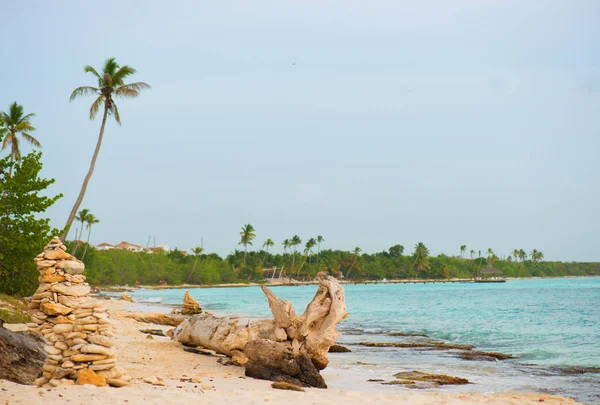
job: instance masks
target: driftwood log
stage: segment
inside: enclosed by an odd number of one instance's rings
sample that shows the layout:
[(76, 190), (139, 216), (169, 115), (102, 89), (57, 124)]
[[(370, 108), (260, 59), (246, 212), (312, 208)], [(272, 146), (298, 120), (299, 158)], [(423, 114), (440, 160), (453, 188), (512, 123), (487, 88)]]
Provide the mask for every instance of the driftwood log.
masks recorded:
[(0, 319), (0, 378), (22, 384), (32, 384), (42, 373), (42, 368), (46, 359), (46, 354), (44, 350), (45, 343), (41, 335), (27, 332), (13, 332), (2, 326), (2, 322)]
[(228, 317), (223, 318), (204, 313), (194, 316), (180, 324), (174, 332), (174, 339), (187, 346), (202, 346), (231, 357), (234, 363), (246, 367), (246, 375), (257, 378), (288, 382), (299, 385), (326, 388), (325, 382), (318, 371), (324, 369), (328, 363), (327, 354), (329, 349), (341, 335), (336, 328), (337, 324), (348, 316), (343, 289), (335, 278), (321, 272), (316, 276), (320, 287), (302, 315), (296, 315), (291, 302), (280, 299), (267, 288), (261, 287), (268, 300), (274, 319), (260, 320), (252, 320)]

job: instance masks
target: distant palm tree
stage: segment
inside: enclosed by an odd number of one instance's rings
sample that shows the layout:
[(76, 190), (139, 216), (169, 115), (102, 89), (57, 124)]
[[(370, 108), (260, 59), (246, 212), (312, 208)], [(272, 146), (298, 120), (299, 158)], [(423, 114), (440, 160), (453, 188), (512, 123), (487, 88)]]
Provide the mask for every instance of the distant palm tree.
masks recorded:
[(347, 278), (349, 278), (352, 272), (352, 270), (354, 266), (355, 265), (361, 251), (360, 247), (355, 247), (353, 253), (353, 260), (351, 264), (350, 268), (347, 274)]
[(512, 253), (512, 254), (514, 258), (516, 262), (519, 257), (520, 259), (520, 253), (518, 249), (514, 249)]
[(255, 237), (256, 236), (254, 227), (250, 224), (247, 224), (242, 227), (241, 233), (240, 231), (241, 239), (239, 243), (240, 244), (244, 245), (244, 264), (246, 264), (247, 252), (247, 247), (248, 245), (252, 245), (252, 241)]
[(262, 262), (264, 263), (268, 253), (268, 248), (274, 246), (274, 242), (269, 238), (267, 238), (263, 244), (263, 248), (265, 248), (265, 253)]
[(90, 214), (90, 210), (86, 208), (80, 210), (75, 219), (81, 222), (81, 226), (80, 231), (78, 237), (77, 232), (76, 232), (74, 244), (72, 252), (72, 255), (76, 255), (75, 254), (79, 246), (79, 241), (81, 240), (84, 227), (84, 225), (87, 221)]
[(195, 257), (195, 261), (193, 267), (190, 272), (186, 280), (186, 284), (190, 279), (195, 269), (198, 262), (199, 256), (203, 253), (204, 249), (201, 247), (196, 246), (190, 250), (194, 253)]
[(494, 254), (495, 256), (494, 250), (493, 252), (492, 248), (488, 248), (487, 253), (487, 255), (488, 259), (492, 257)]
[(320, 245), (325, 241), (323, 237), (324, 236), (318, 235), (316, 239), (318, 248), (317, 259), (317, 265), (319, 264), (320, 256)]
[(290, 245), (293, 249), (293, 256), (291, 268), (291, 273), (289, 274), (292, 274), (294, 267), (297, 251), (297, 246), (299, 246), (302, 242), (302, 241), (298, 235), (294, 235), (290, 241)]
[(528, 257), (526, 252), (524, 251), (526, 250), (520, 249), (519, 252), (519, 256), (522, 262), (524, 262), (527, 258)]
[(461, 258), (463, 258), (464, 253), (466, 252), (467, 246), (468, 245), (461, 245), (460, 250), (461, 254)]
[(531, 260), (533, 261), (534, 265), (537, 265), (543, 258), (544, 257), (542, 252), (538, 251), (535, 249), (533, 249), (531, 253)]
[[(8, 112), (0, 112), (0, 141), (2, 141), (2, 151), (10, 146), (10, 157), (11, 163), (17, 162), (21, 163), (21, 154), (18, 135), (35, 147), (41, 148), (41, 143), (29, 133), (35, 130), (30, 121), (36, 114), (31, 113), (24, 116), (23, 107), (15, 102), (9, 106)], [(12, 175), (14, 166), (15, 165), (11, 164), (8, 174)]]
[(300, 268), (297, 273), (298, 275), (307, 261), (307, 258), (311, 257), (312, 249), (317, 243), (314, 238), (311, 238), (306, 242), (305, 247), (305, 251), (304, 249), (305, 256), (304, 261), (300, 267)]
[(511, 255), (508, 255), (506, 259), (509, 263), (512, 262), (512, 258), (513, 259)]
[(431, 268), (428, 248), (421, 242), (420, 242), (415, 245), (415, 251), (413, 256), (414, 258), (413, 267), (417, 268), (417, 273), (416, 278), (418, 278), (420, 272), (424, 270), (428, 270)]
[(290, 248), (291, 244), (290, 240), (289, 239), (285, 239), (282, 243), (284, 249), (283, 260), (284, 265), (282, 267), (279, 274), (279, 278), (281, 279), (282, 275), (285, 265), (285, 258), (287, 250), (288, 249)]
[(113, 115), (117, 123), (121, 124), (120, 116), (116, 104), (113, 99), (113, 94), (115, 97), (132, 98), (138, 98), (140, 90), (149, 89), (150, 87), (147, 83), (141, 82), (127, 84), (123, 83), (126, 78), (136, 73), (136, 70), (126, 65), (121, 66), (116, 63), (114, 58), (110, 58), (105, 61), (102, 72), (98, 73), (93, 67), (88, 65), (84, 67), (84, 72), (93, 74), (97, 82), (98, 87), (82, 86), (75, 89), (70, 96), (70, 102), (81, 96), (93, 95), (97, 97), (90, 109), (90, 119), (93, 120), (102, 106), (104, 107), (103, 117), (99, 136), (92, 159), (90, 167), (82, 185), (79, 195), (70, 213), (61, 238), (65, 240), (74, 219), (77, 211), (82, 202), (90, 179), (93, 173), (102, 142), (108, 114)]
[(99, 223), (99, 221), (93, 214), (89, 213), (86, 218), (86, 223), (87, 223), (86, 227), (88, 230), (88, 236), (87, 240), (81, 260), (83, 261), (84, 258), (86, 254), (89, 244), (90, 237), (91, 233), (91, 229), (94, 224)]
[(470, 250), (471, 261), (472, 259), (473, 261), (473, 259), (475, 252), (474, 250)]

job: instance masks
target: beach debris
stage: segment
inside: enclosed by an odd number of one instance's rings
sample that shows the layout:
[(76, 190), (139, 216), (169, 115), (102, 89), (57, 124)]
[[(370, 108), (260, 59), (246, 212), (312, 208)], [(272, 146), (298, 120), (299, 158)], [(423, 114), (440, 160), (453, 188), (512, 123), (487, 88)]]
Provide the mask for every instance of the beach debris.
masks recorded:
[(433, 374), (417, 371), (404, 371), (406, 372), (401, 372), (394, 375), (397, 379), (392, 381), (381, 383), (385, 385), (402, 385), (408, 388), (422, 389), (427, 388), (435, 388), (444, 385), (461, 385), (470, 384), (470, 382), (466, 379), (458, 377), (454, 377), (442, 374)]
[(122, 314), (127, 318), (131, 318), (139, 322), (170, 326), (177, 326), (184, 321), (186, 317), (179, 315), (170, 315), (162, 313), (152, 313), (148, 312), (144, 313), (131, 312)]
[(305, 392), (305, 390), (300, 386), (293, 384), (292, 384), (285, 382), (272, 382), (271, 387), (275, 389), (286, 390), (296, 391)]
[(181, 314), (186, 315), (190, 315), (201, 314), (202, 310), (197, 302), (188, 291), (186, 291), (183, 298), (183, 303), (182, 307)]
[(234, 365), (233, 361), (232, 361), (226, 357), (222, 357), (217, 360), (217, 363), (222, 364), (220, 365), (227, 366)]
[(166, 384), (161, 377), (153, 376), (149, 376), (151, 377), (144, 377), (143, 380), (145, 382), (152, 385), (159, 386), (166, 386)]
[(265, 287), (261, 287), (268, 300), (273, 319), (257, 320), (229, 317), (220, 318), (206, 313), (195, 315), (181, 323), (174, 332), (174, 339), (187, 346), (202, 346), (232, 357), (232, 363), (246, 367), (246, 376), (277, 381), (285, 381), (296, 385), (326, 388), (326, 384), (318, 372), (328, 365), (327, 354), (330, 348), (341, 335), (336, 328), (337, 324), (347, 317), (344, 291), (337, 280), (323, 272), (316, 275), (320, 287), (302, 315), (296, 315), (291, 302), (282, 300)]
[(35, 384), (42, 387), (55, 386), (64, 380), (77, 381), (77, 384), (107, 385), (107, 379), (113, 381), (115, 386), (120, 386), (124, 372), (116, 363), (110, 320), (102, 301), (90, 300), (91, 289), (83, 274), (85, 267), (83, 263), (66, 252), (66, 248), (58, 237), (54, 238), (34, 260), (38, 266), (40, 284), (29, 305), (32, 322), (28, 324), (29, 332), (42, 334), (49, 343), (43, 348), (46, 353), (46, 359), (39, 371), (43, 377), (36, 380)]
[(154, 338), (151, 334), (147, 334), (146, 339), (153, 340), (154, 340)]
[(140, 329), (139, 331), (142, 333), (152, 335), (161, 336), (166, 337), (167, 336), (163, 330), (161, 329)]
[(382, 379), (368, 379), (367, 382), (383, 382), (386, 380)]
[(192, 353), (208, 356), (217, 357), (222, 358), (227, 356), (224, 355), (216, 352), (216, 351), (208, 349), (202, 347), (192, 348), (187, 347), (183, 350)]
[[(40, 335), (27, 332), (14, 332), (0, 325), (0, 379), (12, 381), (21, 384), (31, 384), (38, 379), (42, 371), (47, 354), (44, 349), (45, 343)], [(48, 382), (48, 378), (43, 381), (39, 381), (42, 385)]]
[(330, 353), (344, 353), (351, 352), (351, 350), (344, 346), (335, 344), (331, 346), (328, 351)]
[(131, 296), (127, 293), (123, 293), (119, 296), (119, 300), (131, 302), (133, 302), (133, 300)]

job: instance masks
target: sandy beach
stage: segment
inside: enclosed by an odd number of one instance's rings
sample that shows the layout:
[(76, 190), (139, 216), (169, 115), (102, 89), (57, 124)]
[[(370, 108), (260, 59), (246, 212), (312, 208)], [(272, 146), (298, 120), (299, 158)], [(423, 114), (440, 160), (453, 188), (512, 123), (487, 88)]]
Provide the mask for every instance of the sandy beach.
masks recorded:
[[(140, 323), (122, 315), (134, 304), (121, 301), (105, 301), (113, 324), (118, 361), (125, 369), (131, 386), (121, 388), (97, 387), (89, 385), (81, 386), (66, 386), (48, 389), (20, 385), (0, 379), (0, 394), (1, 404), (87, 404), (92, 403), (101, 405), (118, 403), (141, 404), (178, 404), (187, 402), (229, 404), (300, 403), (304, 404), (343, 403), (348, 405), (372, 403), (381, 404), (446, 404), (451, 405), (484, 404), (577, 404), (573, 400), (550, 395), (505, 393), (485, 395), (481, 394), (446, 394), (399, 389), (393, 393), (386, 392), (365, 392), (336, 388), (336, 370), (329, 368), (323, 373), (332, 386), (327, 389), (306, 388), (306, 392), (281, 391), (271, 388), (271, 382), (246, 378), (243, 368), (231, 365), (225, 366), (217, 362), (219, 358), (185, 352), (180, 344), (165, 337), (155, 336), (151, 340), (138, 329), (150, 328), (167, 330), (171, 327)], [(162, 379), (163, 386), (152, 385), (143, 379), (153, 378), (157, 380)], [(6, 325), (13, 330), (22, 329), (22, 325)]]

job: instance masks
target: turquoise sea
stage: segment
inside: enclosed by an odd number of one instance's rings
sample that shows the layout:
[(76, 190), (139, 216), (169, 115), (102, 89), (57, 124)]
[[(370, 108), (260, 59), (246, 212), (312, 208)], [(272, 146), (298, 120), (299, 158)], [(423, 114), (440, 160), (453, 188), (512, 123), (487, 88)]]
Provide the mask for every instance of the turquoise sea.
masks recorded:
[[(600, 404), (600, 369), (593, 369), (600, 366), (600, 277), (511, 280), (498, 284), (448, 283), (424, 284), (391, 284), (345, 285), (345, 292), (349, 317), (338, 326), (343, 336), (338, 342), (349, 347), (353, 353), (330, 354), (331, 364), (323, 373), (329, 385), (365, 390), (403, 390), (407, 389), (366, 381), (370, 379), (393, 380), (393, 374), (407, 369), (439, 373), (467, 378), (474, 384), (439, 389), (444, 392), (539, 392), (563, 395), (588, 404)], [(216, 288), (190, 289), (191, 293), (204, 309), (219, 314), (237, 314), (255, 317), (271, 316), (266, 298), (258, 287)], [(407, 348), (374, 348), (357, 345), (358, 342), (410, 342), (426, 338), (390, 336), (390, 332), (424, 333), (431, 339), (476, 345), (476, 350), (494, 351), (516, 355), (517, 359), (493, 362), (464, 360), (457, 357), (458, 351), (447, 351)], [(181, 305), (184, 290), (142, 290), (131, 293), (135, 301), (168, 307)], [(297, 312), (301, 313), (315, 294), (315, 285), (272, 287), (273, 291), (281, 298), (292, 301)]]

